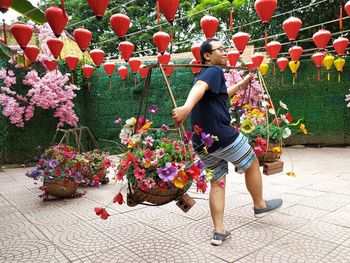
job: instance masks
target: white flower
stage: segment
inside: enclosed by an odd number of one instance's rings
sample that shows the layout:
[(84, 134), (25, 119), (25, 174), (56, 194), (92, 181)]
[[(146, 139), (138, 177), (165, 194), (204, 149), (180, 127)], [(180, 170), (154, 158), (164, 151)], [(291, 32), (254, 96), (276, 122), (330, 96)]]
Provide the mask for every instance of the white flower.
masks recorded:
[(134, 126), (136, 123), (136, 118), (133, 117), (128, 119), (125, 121), (126, 124), (130, 126)]
[(282, 114), (281, 113), (280, 117), (285, 123), (289, 124), (290, 123), (286, 117), (286, 115)]
[(141, 141), (141, 134), (136, 134), (132, 136), (132, 139), (134, 143), (140, 143)]
[(288, 108), (286, 104), (284, 104), (280, 99), (279, 103), (282, 108), (286, 110), (288, 110)]
[(286, 127), (283, 132), (282, 136), (284, 139), (289, 137), (290, 135), (291, 137), (291, 132), (290, 128)]
[(270, 114), (275, 115), (276, 113), (274, 109), (270, 108), (268, 111)]

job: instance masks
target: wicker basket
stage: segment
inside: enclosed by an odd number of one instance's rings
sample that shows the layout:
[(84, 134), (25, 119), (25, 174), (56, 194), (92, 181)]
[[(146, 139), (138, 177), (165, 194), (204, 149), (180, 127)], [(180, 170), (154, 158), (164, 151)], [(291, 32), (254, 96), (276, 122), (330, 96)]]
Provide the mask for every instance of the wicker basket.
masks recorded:
[(45, 191), (48, 194), (55, 197), (60, 198), (64, 198), (71, 197), (76, 192), (77, 188), (77, 186), (74, 186), (73, 182), (69, 182), (65, 183), (64, 182), (63, 180), (58, 180), (56, 181), (50, 182), (44, 181), (44, 186), (46, 186), (47, 187)]
[(272, 162), (276, 161), (280, 159), (281, 153), (279, 152), (274, 152), (272, 149), (275, 147), (281, 147), (281, 144), (279, 143), (275, 143), (277, 144), (269, 144), (267, 151), (263, 153), (256, 154), (259, 161), (259, 164), (262, 165), (267, 162)]

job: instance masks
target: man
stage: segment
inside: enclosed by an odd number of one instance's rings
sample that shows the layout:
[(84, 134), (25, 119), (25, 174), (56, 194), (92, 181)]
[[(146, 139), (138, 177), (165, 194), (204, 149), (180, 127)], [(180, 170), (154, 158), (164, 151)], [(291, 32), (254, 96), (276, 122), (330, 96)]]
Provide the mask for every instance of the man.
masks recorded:
[(200, 49), (202, 64), (211, 66), (202, 69), (191, 90), (184, 105), (174, 109), (172, 113), (174, 122), (178, 125), (182, 123), (191, 112), (191, 124), (193, 128), (196, 124), (206, 133), (217, 136), (219, 140), (215, 142), (208, 150), (207, 154), (203, 153), (203, 149), (200, 135), (194, 134), (193, 139), (195, 149), (204, 165), (208, 168), (214, 171), (214, 176), (211, 182), (211, 187), (209, 197), (209, 202), (212, 220), (214, 225), (214, 230), (211, 245), (219, 245), (225, 240), (231, 236), (230, 231), (225, 231), (224, 224), (225, 184), (225, 179), (228, 172), (228, 162), (233, 163), (237, 169), (245, 172), (245, 178), (246, 186), (253, 200), (254, 206), (254, 216), (261, 217), (281, 207), (282, 203), (282, 199), (264, 200), (262, 190), (262, 178), (259, 167), (259, 162), (246, 137), (232, 128), (230, 124), (230, 117), (227, 105), (228, 99), (234, 95), (238, 90), (246, 88), (253, 77), (250, 73), (240, 82), (230, 87), (226, 87), (224, 75), (222, 70), (219, 66), (225, 66), (227, 62), (227, 48), (218, 40), (212, 39), (203, 42)]

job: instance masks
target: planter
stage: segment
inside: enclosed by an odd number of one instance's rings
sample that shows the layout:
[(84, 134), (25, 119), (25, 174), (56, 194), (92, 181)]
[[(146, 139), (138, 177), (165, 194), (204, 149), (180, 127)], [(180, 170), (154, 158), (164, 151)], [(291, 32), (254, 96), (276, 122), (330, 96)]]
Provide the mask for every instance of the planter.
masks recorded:
[(66, 183), (62, 180), (59, 180), (51, 182), (44, 181), (44, 186), (46, 186), (45, 192), (50, 195), (59, 198), (65, 198), (70, 197), (76, 193), (77, 187), (73, 182), (66, 182)]
[(280, 157), (282, 153), (280, 152), (273, 151), (274, 146), (275, 147), (280, 147), (281, 149), (281, 144), (277, 143), (275, 144), (269, 144), (267, 151), (263, 153), (258, 153), (256, 154), (259, 161), (259, 163), (261, 166), (265, 164), (263, 163), (270, 162), (274, 162), (280, 159)]

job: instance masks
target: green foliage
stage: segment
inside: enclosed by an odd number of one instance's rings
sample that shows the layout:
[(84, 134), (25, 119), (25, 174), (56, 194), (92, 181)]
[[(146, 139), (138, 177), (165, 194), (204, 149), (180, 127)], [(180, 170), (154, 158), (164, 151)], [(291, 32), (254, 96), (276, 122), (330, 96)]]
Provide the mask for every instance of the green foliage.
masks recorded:
[(36, 23), (41, 24), (45, 23), (46, 21), (44, 13), (39, 9), (34, 7), (29, 0), (13, 0), (13, 2), (11, 5), (11, 9), (13, 9), (21, 14), (23, 14), (26, 18), (30, 19)]

